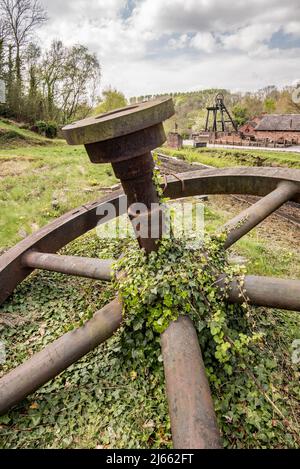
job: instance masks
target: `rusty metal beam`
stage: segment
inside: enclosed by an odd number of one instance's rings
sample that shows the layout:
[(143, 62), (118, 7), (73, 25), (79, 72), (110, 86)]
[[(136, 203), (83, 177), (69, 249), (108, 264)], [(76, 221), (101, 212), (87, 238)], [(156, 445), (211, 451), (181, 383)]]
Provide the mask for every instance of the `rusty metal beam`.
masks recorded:
[[(255, 306), (261, 306), (286, 310), (296, 311), (300, 311), (300, 280), (282, 279), (269, 277), (253, 276), (246, 276), (244, 287), (246, 291), (246, 295), (249, 299), (251, 304)], [(237, 281), (232, 281), (229, 286), (228, 301), (232, 303), (241, 303), (245, 300), (239, 296), (240, 290)], [(224, 275), (217, 284), (220, 288), (224, 287)]]
[(299, 186), (291, 182), (281, 182), (276, 189), (254, 204), (246, 209), (227, 223), (221, 228), (221, 231), (227, 230), (228, 234), (225, 244), (225, 248), (227, 249), (249, 232), (285, 203), (295, 196), (299, 190)]
[(66, 256), (46, 253), (42, 253), (34, 251), (30, 251), (22, 256), (22, 266), (31, 268), (52, 271), (70, 275), (83, 277), (97, 280), (110, 281), (112, 274), (112, 268), (113, 260), (109, 259), (107, 260), (103, 260), (95, 258), (88, 258), (73, 256)]
[(229, 194), (240, 194), (255, 195), (264, 197), (277, 188), (279, 183), (285, 181), (295, 183), (299, 189), (297, 193), (291, 200), (300, 203), (300, 170), (296, 169), (280, 168), (241, 167), (239, 168), (211, 169), (181, 173), (177, 175), (177, 178), (173, 176), (168, 177), (168, 185), (165, 191), (165, 196), (174, 199), (198, 195)]
[(175, 449), (209, 449), (221, 447), (220, 436), (217, 426), (214, 409), (198, 339), (195, 329), (191, 320), (186, 317), (180, 317), (177, 321), (172, 323), (162, 335), (161, 340), (168, 400), (171, 423), (173, 444)]
[(120, 327), (122, 319), (122, 305), (119, 300), (115, 300), (94, 314), (93, 318), (86, 322), (82, 327), (67, 333), (52, 343), (36, 354), (30, 359), (10, 372), (0, 379), (0, 415), (5, 413), (12, 407), (21, 401), (27, 396), (56, 376), (107, 339)]

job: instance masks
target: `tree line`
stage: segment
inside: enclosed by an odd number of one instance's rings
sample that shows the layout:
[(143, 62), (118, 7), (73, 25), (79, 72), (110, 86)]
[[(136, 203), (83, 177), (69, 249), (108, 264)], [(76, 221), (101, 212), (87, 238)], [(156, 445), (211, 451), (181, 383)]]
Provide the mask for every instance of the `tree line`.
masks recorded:
[(175, 130), (175, 123), (178, 130), (184, 137), (188, 137), (192, 131), (196, 132), (204, 129), (206, 120), (207, 113), (206, 108), (214, 103), (217, 93), (223, 93), (225, 103), (239, 127), (254, 117), (259, 116), (265, 113), (270, 114), (281, 114), (300, 113), (300, 90), (299, 86), (298, 100), (293, 98), (295, 87), (291, 86), (280, 89), (275, 86), (268, 86), (255, 92), (234, 92), (224, 89), (218, 89), (214, 88), (189, 92), (174, 92), (161, 94), (140, 96), (130, 98), (131, 104), (151, 99), (167, 97), (172, 97), (175, 104), (176, 115), (168, 121), (165, 125), (167, 132)]
[(53, 41), (49, 49), (43, 49), (35, 39), (35, 33), (48, 19), (46, 11), (38, 0), (0, 0), (0, 80), (5, 83), (5, 103), (0, 104), (0, 115), (33, 124), (43, 121), (48, 122), (53, 121), (57, 124), (64, 124), (76, 118), (82, 118), (87, 116), (95, 105), (100, 77), (100, 65), (95, 54), (91, 53), (87, 47), (79, 44), (67, 47), (58, 39)]

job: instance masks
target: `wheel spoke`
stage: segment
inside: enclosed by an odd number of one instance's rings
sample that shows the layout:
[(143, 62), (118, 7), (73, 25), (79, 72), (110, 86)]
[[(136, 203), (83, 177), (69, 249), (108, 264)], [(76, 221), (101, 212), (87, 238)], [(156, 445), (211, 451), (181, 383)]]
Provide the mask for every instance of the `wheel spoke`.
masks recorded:
[(277, 188), (266, 196), (242, 212), (222, 227), (221, 231), (227, 230), (228, 234), (225, 244), (225, 248), (228, 248), (240, 239), (275, 211), (288, 201), (299, 191), (299, 187), (290, 182), (284, 182), (279, 184)]
[(217, 426), (214, 409), (198, 339), (197, 334), (191, 321), (188, 317), (182, 317), (172, 323), (162, 335), (161, 341), (167, 392), (171, 422), (173, 446), (177, 449), (191, 449), (195, 448), (202, 449), (221, 448), (220, 435)]
[(65, 256), (53, 254), (37, 252), (35, 251), (30, 251), (22, 256), (22, 265), (26, 267), (51, 271), (58, 272), (65, 274), (100, 280), (108, 281), (111, 280), (113, 259), (104, 260), (93, 258), (88, 258), (73, 256)]
[(120, 327), (122, 319), (122, 303), (117, 299), (94, 314), (93, 318), (88, 321), (81, 327), (72, 331), (67, 333), (46, 347), (24, 363), (16, 368), (0, 379), (0, 415), (4, 413), (23, 399), (63, 371), (93, 349), (113, 335), (114, 332)]
[[(247, 292), (245, 294), (252, 305), (295, 311), (300, 311), (300, 280), (281, 279), (269, 277), (255, 276), (245, 276), (243, 289)], [(229, 284), (228, 297), (228, 301), (232, 303), (242, 303), (245, 301), (243, 296), (240, 296), (241, 290), (238, 284), (238, 281), (234, 280)], [(221, 288), (225, 288), (225, 276), (221, 276), (217, 284)]]

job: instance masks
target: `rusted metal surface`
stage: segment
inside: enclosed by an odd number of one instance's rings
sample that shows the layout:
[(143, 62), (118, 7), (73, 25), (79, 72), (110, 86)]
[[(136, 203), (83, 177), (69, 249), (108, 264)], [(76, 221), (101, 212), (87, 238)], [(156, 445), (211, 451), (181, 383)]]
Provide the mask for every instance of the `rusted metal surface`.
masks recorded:
[[(273, 277), (250, 276), (246, 276), (244, 280), (244, 287), (250, 303), (255, 306), (261, 306), (294, 311), (300, 311), (300, 280), (272, 278)], [(53, 255), (33, 252), (30, 252), (25, 255), (25, 261), (27, 265), (33, 268), (38, 268), (100, 280), (111, 281), (112, 269), (113, 260), (90, 259), (78, 257)], [(232, 303), (241, 303), (245, 300), (239, 296), (240, 290), (238, 286), (238, 281), (232, 281), (228, 287), (228, 301)], [(215, 285), (221, 289), (225, 286), (222, 277)]]
[[(298, 229), (300, 229), (300, 204), (293, 202), (286, 202), (283, 206), (276, 210), (277, 211), (272, 214), (276, 217), (288, 222)], [(250, 206), (255, 204), (259, 199), (259, 197), (250, 195), (243, 196), (241, 195), (235, 195), (231, 197), (237, 201)]]
[(164, 365), (168, 400), (171, 422), (173, 444), (176, 449), (209, 449), (221, 447), (220, 437), (216, 421), (214, 409), (198, 339), (195, 329), (190, 319), (186, 317), (180, 317), (177, 322), (172, 323), (168, 329), (162, 334), (161, 341), (164, 360)]
[(84, 145), (92, 163), (114, 163), (129, 160), (142, 154), (150, 152), (153, 149), (163, 144), (165, 140), (165, 133), (162, 123), (131, 134), (115, 138), (111, 140), (107, 140), (96, 143)]
[[(252, 305), (295, 311), (300, 311), (300, 280), (284, 279), (256, 276), (246, 276), (244, 286), (246, 293), (246, 295)], [(231, 303), (241, 303), (245, 300), (239, 296), (240, 292), (238, 281), (234, 281), (229, 284), (228, 299)], [(223, 283), (221, 278), (218, 286), (222, 287)]]
[[(153, 210), (160, 210), (159, 205), (159, 199), (153, 181), (153, 174), (154, 164), (152, 154), (149, 152), (137, 158), (118, 163), (114, 163), (113, 167), (116, 174), (120, 179), (125, 193), (128, 199), (128, 204), (129, 210), (128, 215), (133, 224), (140, 247), (149, 253), (157, 248), (157, 242), (163, 230), (162, 224), (158, 230), (158, 236), (151, 236), (151, 227)], [(134, 211), (135, 204), (139, 204), (142, 210)], [(162, 215), (157, 219), (162, 223)]]
[(299, 191), (299, 186), (291, 182), (281, 182), (276, 189), (253, 205), (248, 208), (235, 217), (222, 228), (229, 231), (225, 244), (225, 248), (229, 248), (231, 246), (265, 219), (285, 203), (295, 196)]
[(119, 109), (97, 116), (88, 118), (69, 125), (63, 128), (63, 133), (68, 143), (72, 145), (85, 144), (83, 145), (114, 139), (121, 136), (129, 135), (142, 130), (153, 126), (159, 124), (170, 117), (174, 114), (174, 106), (172, 98), (158, 100), (139, 103)]
[[(131, 106), (96, 117), (85, 119), (62, 129), (67, 140), (70, 144), (79, 143), (84, 144), (92, 163), (111, 163), (116, 176), (121, 180), (121, 184), (128, 199), (128, 205), (132, 208), (132, 204), (143, 204), (144, 208), (134, 214), (132, 209), (130, 217), (136, 232), (138, 225), (149, 219), (154, 204), (158, 206), (159, 202), (153, 180), (154, 163), (151, 151), (162, 144), (166, 138), (162, 122), (173, 115), (175, 111), (172, 99), (161, 99)], [(141, 248), (145, 248), (147, 253), (156, 248), (157, 239), (140, 233), (137, 237)], [(135, 223), (138, 217), (141, 223)]]
[(37, 251), (28, 251), (22, 258), (22, 265), (29, 268), (47, 270), (75, 276), (78, 276), (98, 280), (111, 281), (112, 269), (113, 260), (104, 260), (93, 258), (88, 258), (73, 256), (67, 256), (36, 252)]
[[(245, 194), (261, 196), (262, 197), (267, 195), (272, 191), (276, 189), (281, 181), (289, 181), (293, 182), (299, 187), (299, 191), (291, 200), (300, 203), (300, 170), (296, 169), (278, 168), (244, 167), (238, 168), (212, 169), (189, 172), (178, 174), (180, 181), (176, 178), (172, 176), (168, 176), (168, 186), (165, 192), (165, 196), (174, 199), (205, 194), (209, 195), (226, 194)], [(184, 181), (184, 190), (181, 182)]]
[(57, 340), (46, 347), (23, 364), (16, 368), (0, 379), (0, 414), (4, 414), (8, 410), (40, 387), (59, 374), (72, 364), (109, 338), (120, 327), (122, 319), (122, 305), (120, 301), (116, 299), (99, 311), (94, 314), (93, 318), (86, 322), (83, 326), (64, 335)]

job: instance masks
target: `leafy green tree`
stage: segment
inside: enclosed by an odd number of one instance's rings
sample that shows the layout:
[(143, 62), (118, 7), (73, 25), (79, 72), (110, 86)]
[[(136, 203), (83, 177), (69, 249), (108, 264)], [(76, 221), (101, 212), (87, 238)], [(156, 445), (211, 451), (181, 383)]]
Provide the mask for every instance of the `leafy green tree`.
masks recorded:
[(30, 43), (27, 49), (25, 57), (28, 65), (28, 75), (27, 79), (28, 83), (28, 92), (24, 99), (24, 103), (23, 118), (28, 122), (32, 124), (37, 120), (41, 120), (44, 116), (44, 112), (43, 97), (40, 88), (39, 60), (41, 56), (41, 49), (35, 43)]
[(24, 55), (29, 42), (35, 29), (45, 22), (47, 18), (45, 11), (39, 0), (0, 0), (0, 9), (1, 19), (5, 28), (9, 42), (14, 47), (10, 51), (10, 60), (14, 60), (14, 69), (15, 79), (13, 83), (8, 84), (13, 90), (13, 99), (10, 99), (10, 110), (18, 119), (22, 118), (24, 104), (23, 100), (24, 94), (23, 78), (24, 66)]
[(264, 109), (267, 113), (271, 114), (275, 112), (276, 108), (276, 103), (274, 99), (269, 97), (265, 99), (264, 104)]
[(95, 109), (93, 114), (99, 114), (104, 113), (120, 108), (127, 106), (127, 101), (123, 93), (118, 91), (114, 89), (109, 88), (102, 93), (104, 99), (100, 102)]
[(48, 120), (58, 119), (57, 110), (55, 103), (59, 90), (59, 84), (63, 77), (63, 67), (66, 60), (67, 51), (61, 40), (54, 40), (51, 45), (50, 49), (44, 53), (40, 67), (40, 71), (43, 90), (43, 94), (45, 99), (46, 117)]
[(6, 28), (4, 24), (3, 20), (0, 20), (0, 79), (3, 79), (4, 77), (5, 57), (4, 49), (5, 45), (6, 35)]
[[(90, 112), (95, 101), (95, 95), (100, 79), (100, 65), (95, 54), (91, 54), (85, 46), (81, 45), (77, 45), (68, 49), (63, 67), (63, 75), (61, 84), (62, 118), (62, 122), (65, 123), (76, 117), (80, 108), (81, 112), (80, 117), (84, 117)], [(84, 108), (86, 111), (86, 115), (82, 115)]]
[(241, 126), (245, 124), (249, 118), (249, 116), (247, 108), (239, 104), (237, 104), (232, 108), (232, 112), (235, 120), (238, 126)]

